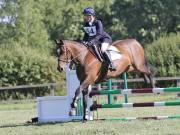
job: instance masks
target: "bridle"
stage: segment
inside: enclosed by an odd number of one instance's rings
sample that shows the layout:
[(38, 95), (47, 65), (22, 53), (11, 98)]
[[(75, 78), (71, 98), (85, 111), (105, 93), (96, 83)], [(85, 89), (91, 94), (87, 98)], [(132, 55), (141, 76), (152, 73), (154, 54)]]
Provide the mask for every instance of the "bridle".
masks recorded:
[[(64, 62), (68, 63), (72, 61), (70, 58), (72, 57), (68, 57), (68, 53), (71, 52), (66, 48), (68, 47), (62, 46), (65, 50), (65, 54), (66, 58), (64, 59), (59, 58), (59, 53), (58, 56), (58, 62), (61, 62), (59, 61)], [(60, 49), (60, 48), (59, 47), (59, 49)]]
[[(64, 59), (60, 59), (58, 56), (58, 62), (62, 61), (60, 62), (66, 62), (66, 64), (72, 62), (77, 63), (75, 64), (79, 64), (79, 60), (75, 59), (78, 57), (80, 57), (78, 56), (82, 54), (80, 53), (87, 49), (87, 48), (84, 49), (79, 51), (78, 53), (77, 51), (77, 55), (74, 57), (71, 55), (69, 56), (71, 57), (67, 57), (70, 55), (68, 55), (69, 53), (72, 54), (71, 53), (67, 48), (64, 44), (62, 47), (64, 47), (65, 51), (66, 58)], [(60, 48), (59, 47), (59, 49), (60, 49)]]

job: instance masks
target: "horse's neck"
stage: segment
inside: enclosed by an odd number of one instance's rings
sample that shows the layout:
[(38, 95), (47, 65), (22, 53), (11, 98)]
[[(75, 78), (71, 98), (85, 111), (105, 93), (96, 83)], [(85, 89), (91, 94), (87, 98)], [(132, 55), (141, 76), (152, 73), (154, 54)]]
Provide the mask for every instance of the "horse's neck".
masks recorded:
[(73, 59), (77, 61), (81, 64), (85, 63), (84, 62), (84, 60), (88, 52), (88, 50), (85, 46), (78, 44), (79, 45), (73, 44), (71, 44), (71, 47)]

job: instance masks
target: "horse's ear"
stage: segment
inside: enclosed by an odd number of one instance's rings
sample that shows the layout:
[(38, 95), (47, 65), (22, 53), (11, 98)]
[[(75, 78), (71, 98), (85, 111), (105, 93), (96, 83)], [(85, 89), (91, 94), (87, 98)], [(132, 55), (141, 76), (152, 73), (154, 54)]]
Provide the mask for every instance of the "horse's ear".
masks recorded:
[(60, 40), (55, 39), (57, 40), (54, 40), (57, 45), (63, 45), (63, 43), (64, 45), (63, 40), (59, 39)]
[(58, 44), (58, 40), (56, 38), (54, 41), (56, 45)]
[(59, 39), (59, 44), (62, 45), (64, 44), (63, 40)]

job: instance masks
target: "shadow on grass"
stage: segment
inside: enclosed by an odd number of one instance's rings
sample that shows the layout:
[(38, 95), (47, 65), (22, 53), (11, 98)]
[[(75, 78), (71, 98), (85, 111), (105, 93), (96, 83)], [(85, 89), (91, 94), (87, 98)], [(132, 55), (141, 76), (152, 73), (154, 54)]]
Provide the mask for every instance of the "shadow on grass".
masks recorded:
[(68, 122), (55, 122), (41, 123), (28, 123), (30, 122), (24, 123), (14, 124), (10, 124), (0, 125), (0, 128), (7, 128), (20, 127), (36, 126), (41, 126), (50, 125), (63, 124), (73, 122), (84, 123), (81, 121), (70, 121)]
[[(18, 127), (26, 126), (30, 126), (30, 124), (24, 123), (21, 123), (17, 124), (10, 124), (0, 125), (0, 128), (5, 128)], [(31, 125), (33, 125), (32, 123)]]

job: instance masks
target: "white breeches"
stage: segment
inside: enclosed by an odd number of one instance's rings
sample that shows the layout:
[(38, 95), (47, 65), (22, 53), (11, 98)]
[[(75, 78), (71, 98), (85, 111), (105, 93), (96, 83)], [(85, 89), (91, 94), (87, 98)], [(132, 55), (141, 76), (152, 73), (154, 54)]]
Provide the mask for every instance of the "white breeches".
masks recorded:
[(102, 43), (101, 46), (101, 50), (103, 54), (109, 47), (109, 43)]

